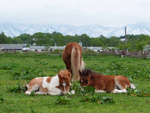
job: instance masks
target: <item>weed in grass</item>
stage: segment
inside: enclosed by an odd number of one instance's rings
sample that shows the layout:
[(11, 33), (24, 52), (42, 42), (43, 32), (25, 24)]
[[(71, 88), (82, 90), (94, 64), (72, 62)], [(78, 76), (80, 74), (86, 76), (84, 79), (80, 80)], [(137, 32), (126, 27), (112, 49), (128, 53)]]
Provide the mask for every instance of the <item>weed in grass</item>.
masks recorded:
[(127, 94), (133, 96), (145, 97), (150, 95), (150, 93), (144, 89), (144, 88), (139, 90), (127, 88), (128, 92)]
[(36, 59), (35, 62), (39, 62), (41, 60)]
[(100, 101), (98, 103), (102, 104), (109, 103), (115, 103), (115, 101), (110, 97), (102, 97)]
[(59, 66), (53, 65), (48, 67), (51, 69), (52, 67), (52, 71), (57, 73), (58, 71), (59, 73), (59, 70), (67, 69), (63, 66)]
[(4, 103), (5, 102), (5, 98), (1, 97), (0, 99), (0, 103)]
[(11, 86), (7, 87), (8, 91), (8, 92), (17, 93), (22, 93), (26, 91), (28, 89), (26, 87), (19, 84), (15, 85), (17, 86)]
[(71, 90), (74, 90), (77, 96), (78, 95), (83, 96), (84, 94), (84, 92), (79, 82), (78, 81), (76, 82), (72, 82), (72, 85)]
[(84, 95), (87, 94), (94, 95), (95, 91), (95, 88), (93, 87), (87, 86), (85, 86), (83, 87)]
[(39, 113), (37, 112), (32, 109), (31, 112), (32, 113)]
[(102, 97), (98, 95), (93, 95), (91, 96), (86, 96), (82, 98), (81, 98), (80, 102), (92, 102), (101, 104), (110, 103), (115, 103), (115, 101), (110, 97)]
[(48, 65), (48, 63), (44, 62), (39, 62), (40, 65)]
[(59, 105), (69, 104), (71, 100), (71, 99), (68, 98), (63, 96), (58, 96), (55, 102), (55, 104), (61, 104)]
[(19, 72), (13, 72), (12, 70), (11, 74), (15, 80), (22, 80), (20, 79), (30, 80), (36, 77), (42, 77), (47, 75), (43, 74), (43, 69), (42, 68), (36, 69), (30, 66), (28, 66), (24, 68)]
[(74, 97), (81, 96), (90, 95), (94, 95), (95, 91), (95, 88), (93, 87), (87, 86), (81, 87), (80, 83), (78, 81), (76, 82), (72, 82), (72, 85), (70, 90), (75, 92), (76, 93), (72, 95), (71, 93), (71, 95), (69, 94), (65, 95), (68, 97)]
[(35, 92), (31, 92), (30, 96), (35, 96), (36, 95)]
[(7, 70), (12, 70), (13, 67), (11, 66), (13, 65), (7, 64), (0, 66), (0, 69)]

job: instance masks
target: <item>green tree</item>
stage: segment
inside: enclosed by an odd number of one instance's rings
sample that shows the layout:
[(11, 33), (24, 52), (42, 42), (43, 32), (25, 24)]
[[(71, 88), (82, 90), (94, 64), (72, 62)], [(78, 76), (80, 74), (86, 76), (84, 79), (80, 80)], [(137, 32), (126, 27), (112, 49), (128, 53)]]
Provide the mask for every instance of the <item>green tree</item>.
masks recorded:
[(5, 32), (1, 32), (0, 37), (0, 44), (8, 44), (12, 43), (12, 38), (11, 37), (7, 37), (4, 33)]

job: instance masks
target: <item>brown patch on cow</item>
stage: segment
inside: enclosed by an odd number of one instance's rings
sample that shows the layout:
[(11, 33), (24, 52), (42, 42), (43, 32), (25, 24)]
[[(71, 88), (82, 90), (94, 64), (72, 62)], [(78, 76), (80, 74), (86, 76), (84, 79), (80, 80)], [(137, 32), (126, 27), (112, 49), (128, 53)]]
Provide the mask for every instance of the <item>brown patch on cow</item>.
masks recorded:
[(119, 75), (104, 75), (93, 72), (91, 70), (87, 69), (86, 69), (81, 73), (80, 74), (80, 83), (82, 87), (85, 86), (90, 86), (94, 87), (98, 90), (105, 90), (106, 92), (110, 92), (114, 90), (116, 87), (116, 80), (119, 84), (119, 86), (120, 84), (122, 88), (125, 89), (130, 86), (130, 82), (125, 76)]
[(90, 74), (88, 80), (88, 86), (90, 86), (94, 87), (99, 90), (104, 90), (108, 92), (110, 92), (114, 90), (115, 89), (115, 85), (114, 76), (106, 76), (99, 74)]
[(43, 77), (37, 77), (39, 78), (35, 78), (30, 81), (27, 88), (28, 88), (28, 91), (31, 91), (32, 87), (37, 84), (40, 85), (41, 85), (43, 81)]
[(36, 84), (42, 84), (43, 78), (44, 77), (40, 77), (32, 79), (29, 83), (29, 86)]
[(47, 93), (48, 92), (48, 88), (44, 88), (41, 84), (39, 91), (42, 92), (46, 92)]
[(48, 77), (46, 80), (49, 84), (50, 82), (52, 78), (53, 77)]

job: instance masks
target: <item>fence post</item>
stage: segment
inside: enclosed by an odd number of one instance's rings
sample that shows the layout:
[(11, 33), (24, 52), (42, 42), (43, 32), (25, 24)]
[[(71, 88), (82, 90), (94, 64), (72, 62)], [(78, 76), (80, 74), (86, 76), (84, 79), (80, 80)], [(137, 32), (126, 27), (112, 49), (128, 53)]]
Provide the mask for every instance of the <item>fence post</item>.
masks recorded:
[(36, 48), (35, 53), (36, 51), (36, 56), (38, 54), (38, 50)]
[(49, 50), (47, 50), (47, 54), (49, 55)]
[(28, 50), (26, 50), (26, 56), (28, 54)]
[(16, 55), (16, 49), (14, 49), (14, 55)]
[(5, 49), (2, 49), (3, 53), (4, 55), (5, 53)]
[(60, 48), (58, 51), (59, 57), (60, 55)]
[(91, 54), (93, 57), (93, 50), (91, 50)]

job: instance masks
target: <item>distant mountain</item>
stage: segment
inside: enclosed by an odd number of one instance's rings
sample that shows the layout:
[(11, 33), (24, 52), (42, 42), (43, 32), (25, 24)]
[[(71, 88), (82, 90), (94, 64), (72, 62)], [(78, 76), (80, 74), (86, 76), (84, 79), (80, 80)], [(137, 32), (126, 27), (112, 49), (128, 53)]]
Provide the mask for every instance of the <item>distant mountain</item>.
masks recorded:
[[(116, 28), (109, 27), (105, 27), (100, 25), (88, 25), (82, 26), (64, 25), (53, 25), (55, 24), (47, 25), (35, 25), (15, 24), (10, 24), (6, 23), (8, 24), (0, 24), (0, 32), (4, 32), (7, 36), (11, 36), (12, 37), (17, 36), (24, 33), (31, 34), (31, 35), (37, 32), (41, 32), (50, 33), (54, 32), (54, 31), (62, 33), (64, 35), (72, 35), (79, 34), (77, 35), (86, 34), (91, 37), (97, 37), (101, 35), (103, 35), (107, 37), (114, 36), (122, 36), (126, 33), (124, 33), (125, 26)], [(146, 22), (136, 22), (138, 23), (127, 25), (126, 24), (127, 30), (127, 34), (143, 34), (150, 35), (150, 23)]]
[[(146, 22), (136, 22), (138, 23), (127, 25), (126, 26), (127, 30), (127, 34), (132, 34), (136, 35), (137, 34), (141, 34), (150, 35), (150, 23)], [(117, 28), (114, 30), (109, 34), (107, 35), (110, 36), (123, 36), (125, 33), (125, 26), (123, 27)]]

